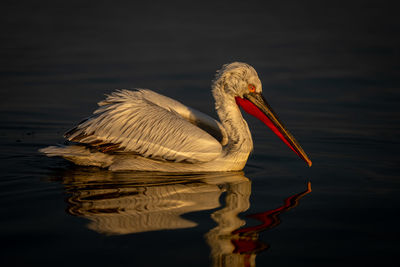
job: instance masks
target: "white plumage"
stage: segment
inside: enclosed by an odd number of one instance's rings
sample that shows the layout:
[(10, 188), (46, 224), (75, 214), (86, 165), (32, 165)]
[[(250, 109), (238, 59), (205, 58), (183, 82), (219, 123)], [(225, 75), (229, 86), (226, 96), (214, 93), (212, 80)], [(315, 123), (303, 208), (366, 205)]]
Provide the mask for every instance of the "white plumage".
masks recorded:
[[(176, 101), (149, 90), (140, 89), (135, 91), (121, 90), (115, 92), (108, 96), (106, 100), (99, 103), (99, 107), (90, 118), (80, 124), (65, 135), (69, 140), (96, 146), (103, 151), (133, 152), (148, 158), (159, 159), (180, 162), (206, 162), (216, 158), (221, 153), (222, 147), (217, 140), (205, 131), (190, 122), (190, 117), (194, 117), (188, 108)], [(215, 120), (215, 126), (220, 125)]]
[(68, 140), (77, 143), (67, 146), (52, 146), (39, 150), (50, 156), (61, 156), (77, 164), (104, 167), (113, 170), (128, 170), (184, 172), (223, 171), (242, 170), (252, 149), (252, 141), (250, 132), (247, 125), (242, 116), (238, 105), (245, 107), (241, 101), (245, 101), (249, 95), (260, 95), (262, 90), (261, 83), (255, 70), (247, 64), (235, 62), (224, 66), (217, 74), (212, 86), (217, 112), (222, 122), (220, 123), (207, 115), (184, 105), (177, 101), (147, 89), (121, 90), (114, 92), (103, 101), (99, 102), (99, 107), (91, 116), (69, 131), (64, 135)]

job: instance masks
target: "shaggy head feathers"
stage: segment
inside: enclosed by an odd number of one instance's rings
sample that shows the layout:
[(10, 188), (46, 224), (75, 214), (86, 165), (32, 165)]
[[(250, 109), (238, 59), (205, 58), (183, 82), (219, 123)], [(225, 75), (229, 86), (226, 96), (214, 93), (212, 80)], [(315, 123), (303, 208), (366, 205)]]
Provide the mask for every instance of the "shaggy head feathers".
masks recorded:
[(241, 97), (245, 94), (249, 92), (248, 85), (251, 84), (255, 86), (256, 92), (261, 93), (262, 91), (262, 85), (257, 73), (255, 69), (251, 66), (245, 63), (237, 62), (232, 63), (223, 65), (221, 69), (217, 72), (215, 78), (213, 82), (213, 92), (214, 96), (222, 94), (226, 94), (233, 97), (232, 99), (237, 96)]

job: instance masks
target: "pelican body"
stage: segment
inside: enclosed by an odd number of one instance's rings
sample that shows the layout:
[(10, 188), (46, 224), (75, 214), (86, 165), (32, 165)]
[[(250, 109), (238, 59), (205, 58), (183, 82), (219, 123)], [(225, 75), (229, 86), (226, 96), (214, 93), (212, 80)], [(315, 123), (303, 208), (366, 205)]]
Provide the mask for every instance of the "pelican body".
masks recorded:
[(204, 172), (237, 171), (243, 169), (253, 148), (253, 144), (251, 134), (247, 124), (242, 115), (239, 107), (262, 121), (301, 158), (311, 167), (311, 161), (295, 139), (284, 126), (262, 95), (262, 85), (255, 69), (246, 63), (234, 62), (223, 66), (217, 73), (212, 85), (212, 91), (215, 101), (215, 106), (220, 122), (203, 113), (188, 107), (175, 100), (147, 89), (123, 90), (118, 90), (107, 96), (105, 100), (98, 103), (99, 107), (92, 115), (67, 132), (64, 137), (72, 143), (66, 146), (52, 146), (39, 150), (49, 156), (61, 156), (79, 165), (103, 167), (113, 171), (126, 170), (173, 172)]

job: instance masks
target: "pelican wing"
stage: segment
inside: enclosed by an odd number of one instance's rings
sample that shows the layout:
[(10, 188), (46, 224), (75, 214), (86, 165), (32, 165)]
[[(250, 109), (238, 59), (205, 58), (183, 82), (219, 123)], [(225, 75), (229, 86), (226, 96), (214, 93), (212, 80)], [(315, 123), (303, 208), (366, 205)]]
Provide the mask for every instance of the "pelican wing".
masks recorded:
[[(145, 157), (179, 162), (183, 161), (190, 162), (206, 162), (214, 159), (220, 155), (222, 146), (218, 139), (223, 143), (226, 142), (226, 134), (222, 126), (210, 117), (187, 107), (177, 101), (148, 90), (140, 89), (135, 91), (119, 90), (111, 94), (103, 101), (99, 102), (99, 107), (93, 115), (65, 134), (66, 138), (71, 141), (84, 143), (97, 148), (104, 152), (129, 152), (138, 154)], [(197, 126), (202, 125), (205, 130)]]

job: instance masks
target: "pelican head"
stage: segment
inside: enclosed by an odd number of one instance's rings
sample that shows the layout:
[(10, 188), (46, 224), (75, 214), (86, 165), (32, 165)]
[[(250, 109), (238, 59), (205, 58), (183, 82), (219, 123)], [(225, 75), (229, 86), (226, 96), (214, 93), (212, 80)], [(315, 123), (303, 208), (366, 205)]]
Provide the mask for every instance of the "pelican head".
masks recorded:
[(251, 66), (245, 63), (237, 62), (224, 65), (221, 70), (217, 71), (216, 77), (213, 83), (213, 94), (216, 101), (216, 110), (221, 109), (222, 105), (221, 101), (226, 102), (236, 102), (236, 105), (241, 107), (245, 111), (261, 120), (265, 124), (292, 150), (311, 167), (312, 163), (304, 151), (296, 140), (283, 124), (262, 95), (262, 84), (255, 69)]
[(224, 93), (233, 97), (243, 97), (250, 91), (260, 93), (262, 92), (262, 85), (257, 73), (255, 69), (251, 66), (245, 63), (237, 62), (233, 62), (235, 63), (226, 64), (217, 72), (216, 77), (214, 81), (214, 85), (219, 85), (223, 91), (222, 93)]

